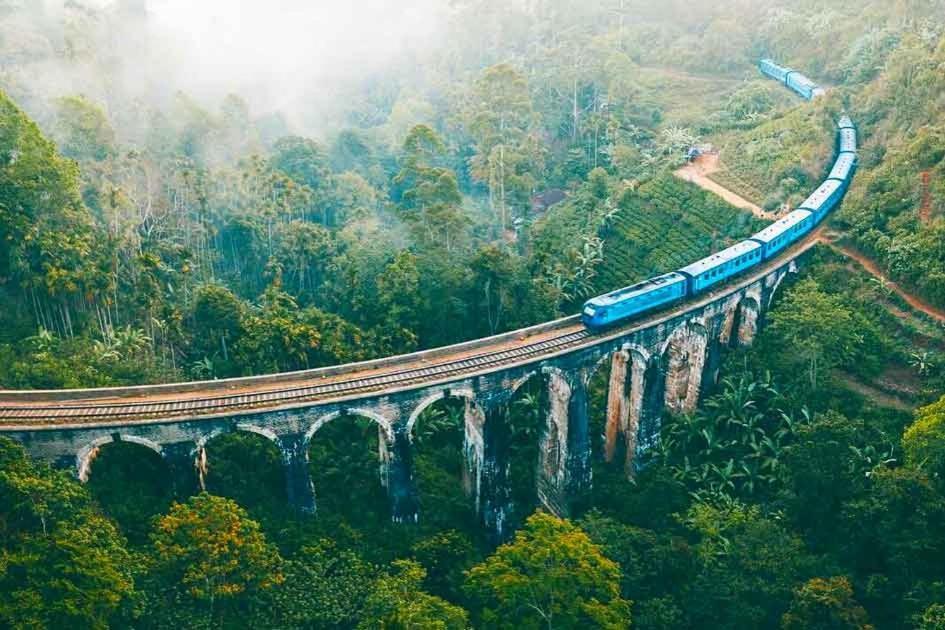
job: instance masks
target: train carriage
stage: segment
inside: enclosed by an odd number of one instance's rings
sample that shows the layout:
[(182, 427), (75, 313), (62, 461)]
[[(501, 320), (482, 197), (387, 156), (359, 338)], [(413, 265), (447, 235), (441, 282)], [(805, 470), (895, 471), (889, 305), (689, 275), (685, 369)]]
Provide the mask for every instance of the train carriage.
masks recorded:
[[(713, 286), (776, 256), (780, 252), (796, 242), (813, 229), (839, 202), (851, 181), (857, 167), (857, 131), (851, 119), (845, 115), (838, 120), (839, 138), (839, 152), (828, 177), (807, 199), (800, 207), (746, 240), (678, 270), (587, 301), (582, 312), (582, 321), (590, 328), (603, 327), (708, 290)], [(819, 86), (801, 73), (780, 66), (769, 59), (761, 59), (758, 64), (762, 73), (781, 82), (807, 100), (811, 100), (824, 93)]]
[(753, 241), (747, 240), (705, 258), (680, 269), (679, 273), (689, 278), (689, 293), (694, 294), (698, 293), (737, 274), (746, 269), (761, 262), (761, 246)]
[(807, 100), (811, 100), (824, 94), (824, 90), (806, 76), (796, 71), (792, 71), (788, 73), (785, 82), (786, 85)]
[(834, 164), (828, 176), (827, 180), (834, 180), (840, 182), (841, 187), (845, 192), (849, 185), (857, 164), (857, 157), (855, 153), (846, 152), (840, 155)]
[(779, 65), (770, 59), (761, 59), (759, 62), (759, 68), (762, 73), (783, 83), (784, 83), (788, 75), (791, 71), (790, 69)]
[(856, 129), (852, 128), (842, 128), (840, 131), (840, 143), (839, 150), (841, 153), (848, 152), (853, 153), (857, 151), (857, 142)]
[(813, 215), (815, 223), (819, 222), (822, 218), (834, 208), (843, 196), (845, 189), (843, 182), (831, 179), (826, 181), (816, 190), (801, 204), (800, 209), (810, 211)]
[(811, 212), (804, 210), (795, 210), (772, 224), (760, 232), (751, 237), (751, 240), (757, 242), (762, 249), (763, 260), (767, 260), (797, 240), (812, 229), (816, 222)]
[(687, 295), (687, 279), (678, 273), (670, 273), (590, 299), (586, 302), (582, 311), (582, 320), (587, 327), (594, 328), (602, 327), (643, 312), (651, 310), (683, 298)]

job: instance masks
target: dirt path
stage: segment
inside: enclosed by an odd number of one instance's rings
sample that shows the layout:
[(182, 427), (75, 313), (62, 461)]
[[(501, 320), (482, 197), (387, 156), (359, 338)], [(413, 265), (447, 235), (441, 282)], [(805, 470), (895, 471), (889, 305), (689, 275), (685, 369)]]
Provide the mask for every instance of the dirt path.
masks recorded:
[(940, 322), (945, 323), (945, 312), (929, 304), (923, 300), (905, 291), (896, 283), (888, 279), (876, 263), (854, 249), (840, 244), (823, 236), (820, 241), (847, 257), (855, 261), (873, 276), (886, 282), (887, 286), (904, 300), (914, 309), (923, 313)]
[(913, 411), (915, 406), (895, 396), (891, 395), (858, 380), (854, 377), (848, 374), (842, 372), (838, 372), (834, 375), (845, 387), (863, 396), (877, 405), (881, 407), (894, 409), (902, 411)]
[(928, 224), (931, 218), (932, 201), (930, 188), (931, 174), (928, 170), (921, 173), (922, 195), (921, 205), (919, 211), (919, 217), (922, 224)]
[(760, 207), (714, 181), (707, 176), (719, 170), (719, 156), (715, 154), (705, 154), (683, 167), (675, 171), (674, 175), (682, 180), (691, 182), (704, 189), (715, 194), (734, 206), (749, 211), (758, 218), (771, 221), (776, 219), (775, 215), (765, 211)]

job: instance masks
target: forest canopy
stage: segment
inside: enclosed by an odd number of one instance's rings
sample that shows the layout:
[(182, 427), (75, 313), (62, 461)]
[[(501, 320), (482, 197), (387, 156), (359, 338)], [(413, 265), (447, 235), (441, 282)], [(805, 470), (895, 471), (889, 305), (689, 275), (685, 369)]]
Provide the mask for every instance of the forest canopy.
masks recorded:
[[(719, 150), (717, 170), (706, 177), (773, 214), (800, 204), (830, 167), (835, 119), (844, 112), (856, 120), (861, 142), (859, 169), (851, 190), (824, 232), (831, 237), (777, 293), (753, 347), (728, 351), (696, 411), (659, 417), (660, 435), (630, 470), (603, 454), (607, 376), (602, 369), (588, 383), (592, 484), (565, 519), (539, 507), (535, 468), (549, 398), (539, 377), (524, 384), (509, 403), (502, 436), (508, 451), (506, 528), (500, 535), (482, 526), (469, 487), (464, 400), (447, 396), (421, 413), (409, 447), (420, 522), (395, 524), (381, 471), (387, 448), (373, 420), (346, 414), (324, 425), (304, 456), (318, 500), (318, 514), (304, 518), (288, 509), (284, 454), (264, 437), (234, 429), (208, 439), (198, 483), (182, 486), (164, 456), (127, 440), (97, 447), (81, 481), (0, 438), (0, 626), (120, 628), (624, 628), (941, 629), (945, 625), (945, 331), (934, 313), (945, 304), (945, 7), (941, 0), (536, 1), (364, 2), (328, 9), (299, 2), (194, 5), (189, 14), (175, 3), (0, 0), (0, 389), (59, 389), (216, 379), (322, 367), (457, 343), (573, 314), (587, 298), (681, 266), (747, 237), (764, 222), (675, 174), (693, 146)], [(755, 64), (764, 55), (801, 70), (827, 88), (827, 95), (808, 104), (759, 74)]]

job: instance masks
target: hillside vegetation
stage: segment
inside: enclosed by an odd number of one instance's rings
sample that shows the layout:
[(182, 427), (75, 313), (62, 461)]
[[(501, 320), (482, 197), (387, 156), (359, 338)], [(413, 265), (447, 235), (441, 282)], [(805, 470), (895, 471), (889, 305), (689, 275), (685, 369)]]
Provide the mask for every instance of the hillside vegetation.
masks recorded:
[[(861, 171), (830, 228), (928, 301), (945, 305), (945, 6), (941, 0), (527, 1), (466, 0), (450, 3), (437, 50), (412, 49), (371, 70), (340, 68), (351, 80), (333, 89), (331, 111), (282, 112), (254, 109), (255, 93), (210, 98), (136, 80), (147, 69), (148, 17), (133, 0), (113, 7), (0, 0), (0, 387), (21, 389), (100, 386), (215, 378), (310, 368), (454, 343), (574, 313), (587, 297), (681, 266), (751, 233), (757, 220), (673, 175), (691, 145), (709, 140), (723, 151), (718, 181), (769, 208), (800, 201), (823, 175), (832, 152), (833, 120), (846, 110), (861, 128)], [(263, 436), (235, 430), (208, 440), (200, 493), (189, 493), (158, 452), (120, 440), (97, 448), (87, 482), (28, 457), (22, 445), (0, 438), (0, 628), (496, 628), (941, 630), (945, 623), (945, 334), (940, 323), (912, 310), (888, 285), (829, 248), (818, 248), (801, 273), (781, 288), (753, 347), (727, 353), (716, 386), (693, 414), (661, 417), (661, 438), (632, 471), (604, 460), (601, 447), (608, 373), (599, 369), (589, 385), (594, 484), (567, 520), (537, 510), (536, 467), (549, 401), (540, 375), (517, 390), (501, 430), (510, 458), (506, 539), (497, 540), (479, 524), (466, 486), (465, 401), (450, 397), (434, 403), (416, 420), (410, 457), (421, 515), (418, 523), (392, 524), (376, 423), (350, 413), (321, 427), (306, 454), (317, 497), (318, 515), (304, 518), (288, 509), (283, 454)], [(831, 90), (826, 98), (806, 104), (755, 70), (761, 55), (801, 69)]]

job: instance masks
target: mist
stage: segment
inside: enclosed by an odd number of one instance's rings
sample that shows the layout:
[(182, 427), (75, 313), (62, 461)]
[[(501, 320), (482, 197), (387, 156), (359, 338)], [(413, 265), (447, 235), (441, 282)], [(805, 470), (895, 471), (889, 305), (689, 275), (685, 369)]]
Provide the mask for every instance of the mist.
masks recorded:
[[(169, 97), (182, 91), (206, 108), (215, 108), (227, 94), (238, 94), (256, 115), (279, 111), (295, 129), (308, 133), (324, 131), (326, 115), (338, 109), (345, 92), (413, 56), (433, 50), (442, 36), (447, 4), (436, 0), (357, 0), (353, 2), (312, 2), (305, 0), (89, 0), (69, 2), (46, 0), (44, 20), (60, 20), (66, 42), (72, 27), (92, 32), (96, 57), (109, 57), (120, 78), (105, 86), (97, 75), (99, 68), (63, 67), (61, 63), (48, 62), (33, 75), (48, 78), (50, 97), (80, 92), (114, 107), (118, 105), (112, 92), (118, 83), (124, 102), (130, 98), (153, 104), (166, 103)], [(140, 1), (147, 8), (144, 20), (132, 7)], [(48, 24), (42, 27), (44, 34), (50, 31)]]
[(441, 16), (434, 0), (410, 0), (394, 3), (383, 0), (359, 0), (351, 3), (255, 0), (210, 0), (198, 3), (181, 0), (155, 0), (149, 8), (153, 17), (154, 59), (158, 68), (170, 60), (176, 83), (183, 90), (200, 98), (212, 98), (229, 91), (243, 95), (255, 109), (282, 110), (301, 120), (308, 108), (321, 106), (342, 86), (383, 69), (393, 58), (428, 48), (435, 41)]

